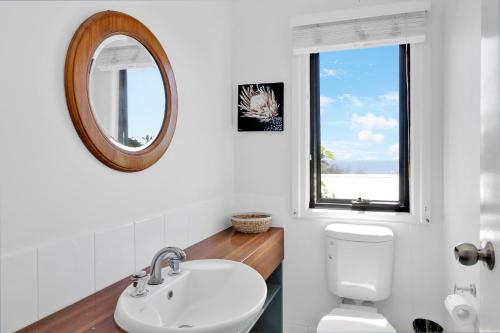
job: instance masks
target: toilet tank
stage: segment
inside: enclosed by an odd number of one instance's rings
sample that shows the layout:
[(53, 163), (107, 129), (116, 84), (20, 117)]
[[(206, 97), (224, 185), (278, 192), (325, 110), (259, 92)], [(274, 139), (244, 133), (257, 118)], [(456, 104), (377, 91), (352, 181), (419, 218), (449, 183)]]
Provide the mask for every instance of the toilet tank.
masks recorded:
[(327, 273), (329, 289), (334, 294), (341, 297), (365, 301), (380, 301), (389, 297), (391, 292), (393, 264), (393, 233), (388, 227), (347, 224), (331, 224), (326, 227)]

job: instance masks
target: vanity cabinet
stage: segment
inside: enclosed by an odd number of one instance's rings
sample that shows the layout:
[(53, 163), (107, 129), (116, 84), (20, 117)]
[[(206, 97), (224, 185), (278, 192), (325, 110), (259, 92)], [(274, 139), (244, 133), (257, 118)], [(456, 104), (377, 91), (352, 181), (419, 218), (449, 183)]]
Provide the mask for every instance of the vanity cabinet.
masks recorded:
[(267, 287), (267, 296), (263, 307), (258, 316), (250, 325), (248, 330), (243, 333), (283, 333), (283, 309), (282, 268), (282, 264), (280, 264), (266, 281)]

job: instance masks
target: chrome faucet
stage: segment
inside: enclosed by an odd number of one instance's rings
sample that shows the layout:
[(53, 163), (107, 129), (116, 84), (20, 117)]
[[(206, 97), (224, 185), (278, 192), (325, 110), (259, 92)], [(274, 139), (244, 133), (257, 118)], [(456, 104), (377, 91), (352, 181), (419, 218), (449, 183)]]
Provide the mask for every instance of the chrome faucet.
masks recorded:
[(161, 275), (162, 266), (162, 262), (164, 258), (168, 258), (170, 268), (169, 275), (176, 275), (181, 273), (180, 262), (186, 260), (186, 253), (182, 249), (175, 247), (167, 247), (158, 251), (153, 258), (151, 265), (151, 276), (147, 284), (154, 285), (158, 285), (163, 283), (163, 279)]

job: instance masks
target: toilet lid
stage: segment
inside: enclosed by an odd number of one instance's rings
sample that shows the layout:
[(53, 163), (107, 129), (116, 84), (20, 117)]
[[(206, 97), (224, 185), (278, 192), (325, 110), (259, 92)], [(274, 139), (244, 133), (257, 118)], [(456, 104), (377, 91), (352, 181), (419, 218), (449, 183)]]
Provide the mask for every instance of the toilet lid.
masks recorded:
[(362, 242), (372, 243), (376, 243), (392, 241), (394, 236), (392, 230), (386, 227), (382, 226), (365, 225), (345, 224), (334, 223), (327, 226), (325, 230), (328, 238), (329, 237), (340, 240)]
[(384, 316), (379, 313), (362, 311), (342, 308), (336, 308), (327, 315), (323, 317), (318, 325), (317, 330), (318, 333), (354, 332), (359, 332), (357, 333), (365, 332), (376, 333), (374, 332), (396, 333), (395, 329), (394, 329)]

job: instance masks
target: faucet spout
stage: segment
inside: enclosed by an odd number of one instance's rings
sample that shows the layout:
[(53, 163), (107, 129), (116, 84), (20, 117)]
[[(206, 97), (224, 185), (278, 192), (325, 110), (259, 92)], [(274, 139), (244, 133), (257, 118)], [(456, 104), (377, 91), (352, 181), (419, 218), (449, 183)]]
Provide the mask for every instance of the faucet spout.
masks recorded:
[(169, 258), (169, 265), (171, 269), (169, 272), (169, 275), (176, 275), (181, 273), (180, 263), (186, 259), (186, 253), (182, 249), (175, 247), (167, 247), (158, 251), (154, 256), (151, 265), (151, 276), (147, 284), (154, 285), (158, 285), (163, 283), (163, 279), (161, 275), (162, 266), (162, 262), (165, 258)]

